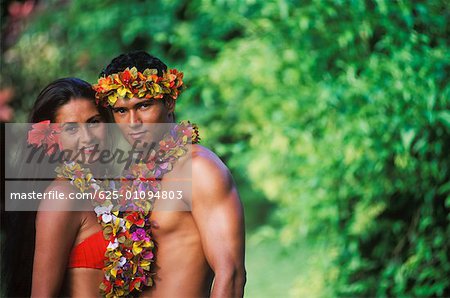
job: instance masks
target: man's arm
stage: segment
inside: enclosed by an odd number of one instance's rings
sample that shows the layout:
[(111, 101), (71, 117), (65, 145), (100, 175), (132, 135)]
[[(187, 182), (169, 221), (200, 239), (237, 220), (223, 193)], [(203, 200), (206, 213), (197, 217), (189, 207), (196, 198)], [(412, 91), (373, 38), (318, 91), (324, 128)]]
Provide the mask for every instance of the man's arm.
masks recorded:
[(199, 230), (204, 251), (208, 262), (215, 274), (214, 285), (211, 293), (211, 297), (242, 297), (246, 280), (246, 275), (244, 262), (245, 244), (244, 218), (242, 205), (235, 185), (228, 169), (215, 154), (203, 147), (197, 145), (193, 153), (192, 165), (193, 183), (192, 213)]

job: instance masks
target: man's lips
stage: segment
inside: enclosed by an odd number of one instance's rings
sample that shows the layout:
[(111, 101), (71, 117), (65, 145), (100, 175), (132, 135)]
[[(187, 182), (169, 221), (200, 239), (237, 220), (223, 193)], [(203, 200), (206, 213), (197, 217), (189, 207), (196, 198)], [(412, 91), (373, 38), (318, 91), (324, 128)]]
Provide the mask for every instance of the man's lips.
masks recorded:
[(135, 140), (138, 139), (142, 138), (142, 136), (147, 132), (145, 131), (142, 131), (138, 132), (133, 132), (128, 134), (131, 138)]

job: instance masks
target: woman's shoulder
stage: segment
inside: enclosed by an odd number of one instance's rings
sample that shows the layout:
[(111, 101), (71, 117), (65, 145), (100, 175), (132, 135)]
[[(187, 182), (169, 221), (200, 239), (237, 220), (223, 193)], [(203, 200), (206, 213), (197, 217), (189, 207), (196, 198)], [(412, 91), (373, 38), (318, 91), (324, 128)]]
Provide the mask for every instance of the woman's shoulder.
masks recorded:
[(63, 193), (68, 193), (77, 191), (76, 190), (76, 189), (70, 182), (70, 181), (63, 179), (56, 179), (52, 181), (46, 189), (45, 191), (47, 192), (52, 191), (59, 191)]
[(38, 211), (54, 211), (69, 212), (76, 211), (78, 207), (79, 202), (73, 199), (78, 191), (69, 181), (65, 180), (55, 180), (51, 182), (40, 196), (39, 208)]

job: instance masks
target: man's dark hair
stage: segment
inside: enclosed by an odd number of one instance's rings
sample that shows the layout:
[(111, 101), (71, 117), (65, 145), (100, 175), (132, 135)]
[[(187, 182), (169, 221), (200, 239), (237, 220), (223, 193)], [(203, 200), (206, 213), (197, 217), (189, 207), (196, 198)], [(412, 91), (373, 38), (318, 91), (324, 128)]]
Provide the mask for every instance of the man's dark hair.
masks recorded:
[(144, 51), (134, 51), (128, 53), (122, 54), (112, 60), (108, 66), (100, 73), (100, 77), (105, 77), (115, 73), (121, 72), (128, 68), (136, 67), (139, 72), (142, 72), (146, 69), (158, 69), (158, 76), (162, 76), (163, 72), (167, 72), (167, 66), (161, 60), (156, 57), (151, 55)]

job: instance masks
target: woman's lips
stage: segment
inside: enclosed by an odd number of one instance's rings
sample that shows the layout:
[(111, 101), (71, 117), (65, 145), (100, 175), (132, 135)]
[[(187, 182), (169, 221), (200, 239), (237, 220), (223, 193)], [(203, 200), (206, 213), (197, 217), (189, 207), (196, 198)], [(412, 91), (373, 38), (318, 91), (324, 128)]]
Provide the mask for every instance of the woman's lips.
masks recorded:
[(85, 153), (86, 154), (91, 154), (93, 151), (94, 153), (95, 145), (91, 145), (93, 146), (89, 146), (81, 148), (81, 151)]
[(147, 131), (140, 131), (142, 132), (137, 132), (129, 133), (129, 135), (132, 139), (136, 140), (142, 138), (143, 136), (146, 132)]

